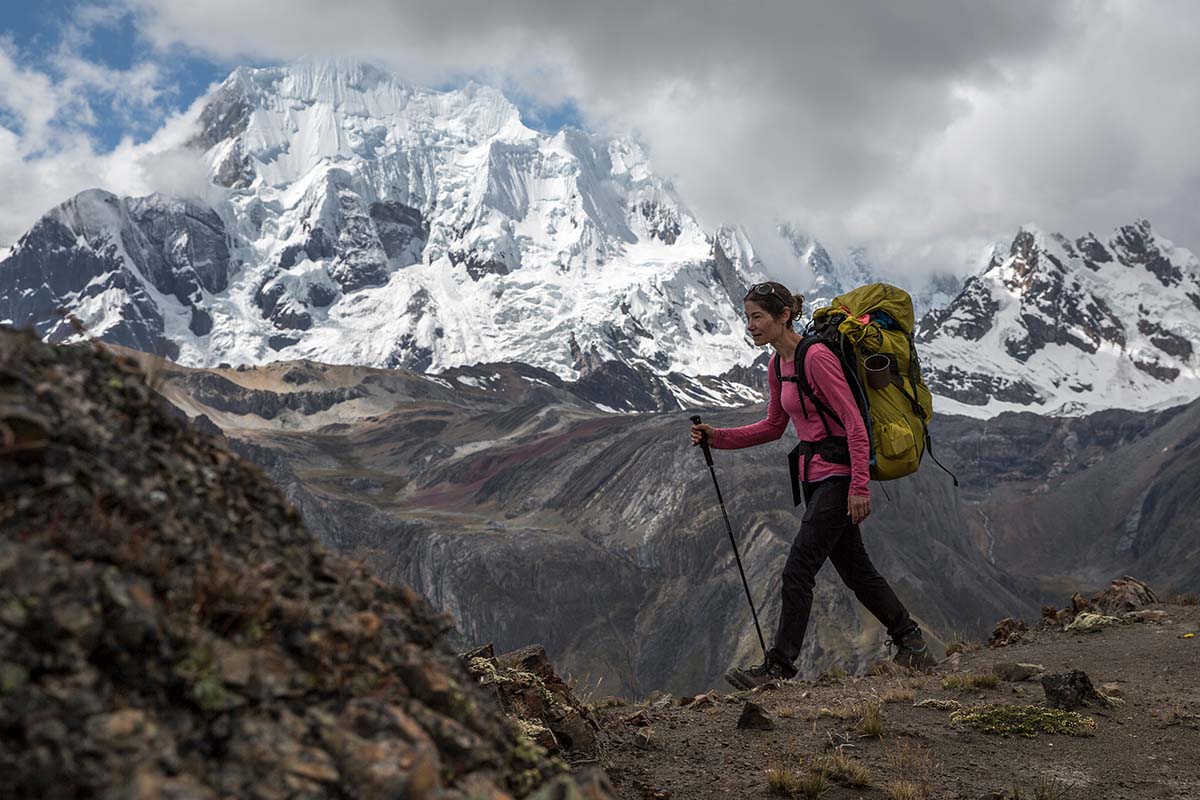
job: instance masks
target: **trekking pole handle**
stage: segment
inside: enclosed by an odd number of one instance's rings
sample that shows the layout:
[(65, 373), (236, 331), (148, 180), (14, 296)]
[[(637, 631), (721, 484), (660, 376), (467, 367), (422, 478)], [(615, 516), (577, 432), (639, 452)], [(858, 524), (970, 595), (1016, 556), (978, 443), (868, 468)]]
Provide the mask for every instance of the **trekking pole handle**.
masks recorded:
[[(701, 446), (708, 466), (712, 467), (714, 463), (711, 454), (709, 443), (707, 439), (707, 435), (702, 432)], [(702, 424), (700, 415), (694, 415), (689, 418), (694, 425), (698, 425)]]

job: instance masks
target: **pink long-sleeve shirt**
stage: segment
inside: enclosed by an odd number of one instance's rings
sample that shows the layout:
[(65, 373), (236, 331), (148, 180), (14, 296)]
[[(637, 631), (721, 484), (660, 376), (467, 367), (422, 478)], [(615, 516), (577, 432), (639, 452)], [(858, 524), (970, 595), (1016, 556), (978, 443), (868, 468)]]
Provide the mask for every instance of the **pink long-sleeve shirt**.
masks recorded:
[[(815, 395), (846, 424), (845, 428), (835, 419), (828, 419), (830, 433), (835, 436), (844, 435), (848, 443), (851, 462), (849, 466), (827, 462), (815, 454), (809, 464), (808, 481), (816, 481), (833, 476), (850, 475), (850, 494), (869, 496), (869, 441), (866, 428), (847, 383), (838, 358), (825, 345), (815, 345), (808, 348), (805, 359), (806, 374)], [(774, 361), (780, 357), (776, 353), (768, 367), (770, 398), (767, 417), (762, 421), (741, 427), (715, 429), (710, 446), (716, 449), (740, 449), (779, 439), (785, 431), (790, 417), (800, 441), (815, 441), (827, 435), (814, 403), (807, 401), (802, 409), (797, 384), (786, 382), (786, 391), (781, 391), (781, 382), (776, 378)], [(782, 361), (779, 366), (783, 377), (795, 375), (795, 361)]]

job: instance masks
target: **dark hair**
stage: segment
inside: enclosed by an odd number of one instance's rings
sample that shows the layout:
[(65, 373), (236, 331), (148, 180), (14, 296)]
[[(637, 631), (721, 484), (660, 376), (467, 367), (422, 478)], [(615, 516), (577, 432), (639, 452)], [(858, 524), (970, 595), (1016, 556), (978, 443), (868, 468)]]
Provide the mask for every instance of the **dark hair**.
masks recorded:
[(804, 296), (797, 294), (793, 295), (787, 288), (774, 280), (753, 285), (744, 297), (744, 301), (751, 301), (761, 306), (774, 317), (778, 317), (789, 309), (792, 313), (786, 323), (788, 328), (792, 328), (795, 320), (799, 318), (803, 308)]

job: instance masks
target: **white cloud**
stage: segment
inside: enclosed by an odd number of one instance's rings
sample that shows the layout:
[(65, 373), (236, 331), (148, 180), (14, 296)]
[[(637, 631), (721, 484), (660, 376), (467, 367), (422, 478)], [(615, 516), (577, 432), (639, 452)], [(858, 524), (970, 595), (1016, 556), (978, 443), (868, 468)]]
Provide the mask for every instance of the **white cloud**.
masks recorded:
[[(180, 157), (182, 142), (187, 138), (198, 109), (166, 116), (159, 101), (171, 91), (162, 69), (153, 61), (140, 61), (120, 70), (84, 58), (78, 54), (97, 25), (109, 25), (127, 13), (110, 7), (88, 6), (61, 29), (61, 43), (34, 65), (11, 39), (0, 39), (0, 246), (8, 247), (46, 211), (84, 189), (99, 187), (127, 195), (163, 191), (193, 196), (206, 191), (202, 165)], [(128, 135), (111, 149), (97, 148), (92, 134), (97, 123), (115, 120), (132, 133), (148, 127), (153, 136), (138, 144)]]
[(929, 258), (952, 262), (1030, 219), (1072, 233), (1106, 228), (1144, 214), (1183, 244), (1200, 244), (1200, 222), (1192, 211), (1200, 198), (1200, 165), (1188, 150), (1200, 138), (1197, 30), (1200, 6), (1185, 2), (932, 2), (777, 2), (703, 5), (680, 0), (593, 3), (489, 2), (426, 3), (413, 0), (209, 0), (126, 0), (138, 9), (144, 32), (160, 44), (182, 42), (225, 59), (353, 55), (385, 61), (414, 82), (436, 83), (463, 74), (483, 75), (551, 105), (570, 97), (594, 128), (635, 131), (708, 222), (786, 217), (834, 243), (870, 243), (872, 251), (908, 265)]
[[(126, 9), (91, 12), (110, 15), (132, 10), (140, 32), (165, 52), (181, 44), (222, 61), (283, 61), (304, 57), (349, 56), (382, 62), (413, 83), (436, 85), (470, 75), (517, 91), (548, 108), (570, 99), (595, 130), (636, 133), (707, 224), (787, 219), (835, 246), (866, 244), (875, 257), (907, 269), (960, 265), (978, 245), (1009, 235), (1029, 219), (1070, 234), (1098, 232), (1143, 215), (1181, 244), (1200, 250), (1200, 165), (1191, 152), (1200, 136), (1200, 5), (1184, 2), (1002, 0), (965, 4), (932, 0), (700, 4), (679, 0), (611, 0), (605, 3), (483, 2), (430, 3), (407, 0), (207, 0), (122, 0)], [(34, 170), (37, 198), (63, 200), (66, 186), (106, 175), (133, 185), (157, 185), (179, 169), (162, 147), (153, 159), (133, 145), (99, 157), (67, 127), (52, 155), (15, 169)], [(91, 107), (71, 98), (88, 87), (119, 88), (81, 66), (65, 63), (59, 82), (36, 76), (29, 91), (86, 116)], [(130, 102), (153, 103), (162, 78), (150, 72), (128, 76)], [(55, 129), (32, 95), (19, 99), (33, 129)], [(13, 234), (8, 208), (0, 204), (0, 243)], [(141, 160), (116, 168), (121, 153)], [(0, 189), (19, 185), (6, 176)]]

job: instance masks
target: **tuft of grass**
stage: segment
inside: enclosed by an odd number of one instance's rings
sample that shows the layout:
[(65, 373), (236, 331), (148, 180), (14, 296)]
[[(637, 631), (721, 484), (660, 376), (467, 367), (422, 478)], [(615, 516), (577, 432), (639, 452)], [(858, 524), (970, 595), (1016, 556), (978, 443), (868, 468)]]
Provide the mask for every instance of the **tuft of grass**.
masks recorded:
[(999, 677), (992, 673), (952, 673), (942, 678), (942, 688), (948, 690), (993, 689), (998, 687), (1000, 682)]
[(920, 747), (910, 742), (906, 741), (900, 744), (884, 748), (884, 759), (895, 772), (910, 776), (908, 783), (915, 783), (920, 792), (917, 797), (927, 797), (930, 792), (930, 785), (936, 766), (932, 751)]
[(881, 705), (876, 702), (868, 702), (863, 705), (862, 716), (858, 728), (864, 736), (881, 737), (885, 729), (885, 725)]
[(973, 641), (967, 637), (967, 635), (961, 632), (954, 632), (949, 638), (945, 654), (947, 658), (957, 653), (966, 653), (978, 650), (982, 647), (978, 642)]
[(824, 774), (818, 771), (810, 771), (799, 780), (799, 795), (809, 800), (816, 800), (828, 791), (829, 784)]
[(1013, 800), (1066, 800), (1072, 787), (1071, 785), (1062, 782), (1052, 777), (1042, 776), (1029, 795), (1024, 794), (1018, 787), (1014, 786), (1013, 793)]
[(908, 680), (907, 685), (914, 690), (920, 690), (924, 688), (928, 681), (923, 677), (913, 677)]
[(872, 775), (869, 769), (860, 762), (845, 755), (842, 751), (838, 750), (832, 755), (819, 760), (815, 768), (823, 773), (826, 777), (836, 782), (853, 787), (869, 787), (872, 783)]
[(767, 786), (773, 793), (790, 797), (795, 797), (800, 790), (801, 776), (797, 771), (780, 762), (771, 762), (766, 771)]
[(832, 707), (820, 707), (817, 714), (818, 718), (827, 717), (843, 720), (859, 718), (864, 714), (863, 703), (855, 703), (845, 702)]
[(816, 680), (817, 683), (824, 683), (837, 682), (847, 679), (849, 675), (846, 670), (836, 664), (835, 666), (829, 668), (820, 674)]
[(880, 700), (884, 703), (911, 702), (915, 699), (915, 689), (903, 686), (888, 687), (880, 696)]
[(599, 696), (599, 690), (603, 682), (603, 675), (593, 681), (590, 671), (581, 679), (568, 673), (566, 683), (568, 688), (581, 704), (589, 708), (596, 707)]
[(927, 794), (923, 792), (921, 786), (915, 782), (904, 780), (895, 780), (887, 782), (883, 787), (889, 800), (925, 800)]
[(882, 660), (877, 662), (868, 670), (867, 674), (871, 676), (880, 677), (895, 677), (903, 675), (910, 672), (910, 668), (902, 666), (891, 660)]
[(1032, 739), (1039, 733), (1058, 734), (1076, 736), (1093, 736), (1097, 725), (1093, 719), (1074, 712), (1024, 705), (1007, 706), (986, 704), (952, 712), (950, 716), (951, 720), (969, 725), (983, 732), (1007, 737), (1013, 735)]
[(800, 707), (795, 705), (787, 705), (778, 707), (775, 711), (776, 715), (781, 718), (792, 718), (798, 715)]
[(1169, 604), (1187, 606), (1195, 606), (1200, 605), (1200, 596), (1195, 592), (1172, 595), (1165, 602)]

